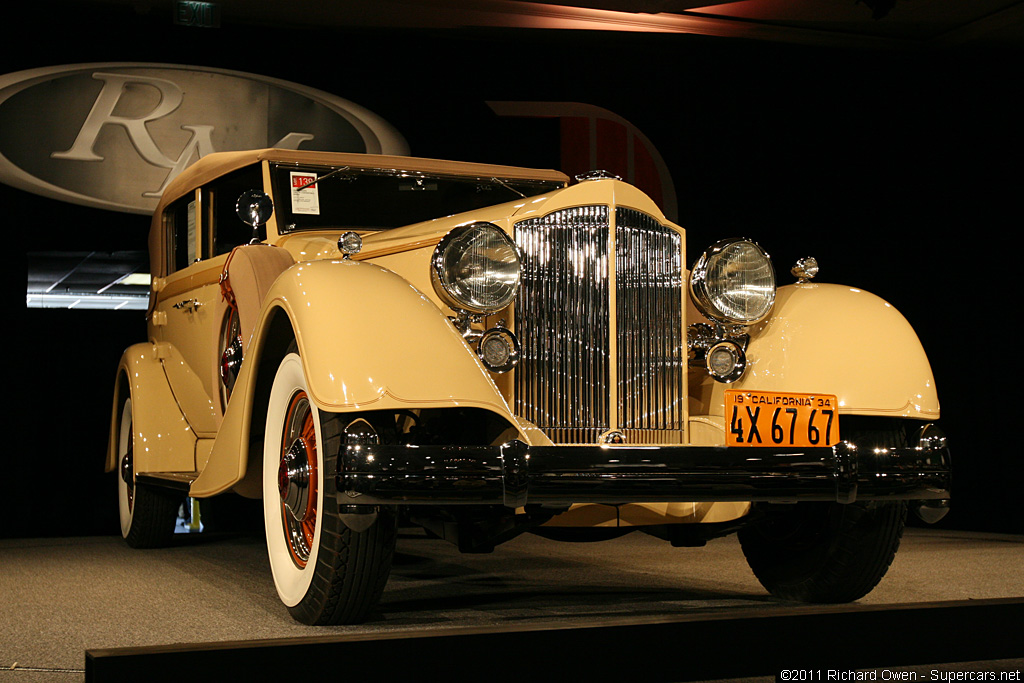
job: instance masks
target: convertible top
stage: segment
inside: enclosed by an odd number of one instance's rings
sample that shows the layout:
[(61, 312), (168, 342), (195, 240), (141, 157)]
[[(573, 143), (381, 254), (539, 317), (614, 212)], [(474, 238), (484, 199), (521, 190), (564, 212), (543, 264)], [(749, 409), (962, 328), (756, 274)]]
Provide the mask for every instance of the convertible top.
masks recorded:
[(214, 153), (201, 158), (176, 177), (165, 190), (155, 211), (152, 227), (160, 225), (159, 218), (167, 205), (195, 188), (233, 171), (265, 160), (289, 164), (340, 166), (349, 165), (355, 168), (403, 171), (485, 178), (495, 177), (514, 180), (539, 180), (568, 184), (570, 178), (560, 171), (401, 156), (369, 154), (325, 152), (268, 148), (264, 149)]

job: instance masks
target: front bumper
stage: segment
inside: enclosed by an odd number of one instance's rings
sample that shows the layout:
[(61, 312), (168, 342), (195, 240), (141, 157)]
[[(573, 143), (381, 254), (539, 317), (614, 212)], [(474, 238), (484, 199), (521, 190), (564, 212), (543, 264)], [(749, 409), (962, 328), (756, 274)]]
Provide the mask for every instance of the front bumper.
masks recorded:
[(831, 447), (793, 448), (744, 448), (685, 446), (530, 446), (515, 440), (499, 446), (432, 446), (346, 445), (340, 454), (337, 479), (339, 505), (409, 504), (414, 505), (498, 504), (513, 508), (534, 504), (743, 501), (761, 502), (830, 501), (847, 504), (859, 500), (944, 500), (950, 497), (951, 465), (946, 439), (936, 427), (925, 428), (914, 447), (863, 450), (846, 441)]

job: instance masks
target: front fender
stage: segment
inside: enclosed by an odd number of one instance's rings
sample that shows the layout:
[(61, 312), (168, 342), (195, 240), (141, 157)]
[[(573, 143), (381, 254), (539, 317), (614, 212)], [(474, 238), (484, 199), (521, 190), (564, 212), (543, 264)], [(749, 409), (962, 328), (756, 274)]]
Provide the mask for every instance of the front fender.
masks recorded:
[(118, 366), (105, 467), (107, 472), (117, 467), (118, 425), (122, 405), (126, 397), (132, 398), (133, 444), (133, 459), (136, 472), (191, 472), (195, 470), (195, 453), (196, 435), (182, 413), (163, 368), (158, 346), (150, 343), (140, 343), (131, 346), (124, 352)]
[(841, 413), (935, 420), (939, 417), (939, 403), (932, 371), (924, 350), (913, 328), (893, 306), (869, 292), (841, 285), (808, 283), (784, 286), (779, 289), (773, 314), (769, 320), (753, 329), (747, 353), (748, 368), (742, 379), (731, 385), (712, 382), (703, 386), (712, 414), (723, 414), (725, 389), (830, 393), (838, 396)]
[(238, 484), (262, 455), (262, 444), (250, 443), (251, 437), (262, 433), (261, 387), (267, 388), (280, 359), (280, 348), (294, 337), (301, 356), (311, 399), (320, 410), (331, 412), (467, 407), (483, 408), (504, 417), (511, 425), (518, 425), (501, 394), (473, 352), (436, 305), (396, 273), (370, 263), (346, 260), (302, 262), (285, 271), (271, 287), (206, 468), (192, 486), (192, 494), (200, 497), (216, 494)]
[(278, 280), (268, 296), (268, 308), (280, 307), (287, 314), (295, 334), (312, 398), (321, 410), (338, 411), (417, 408), (450, 405), (481, 407), (505, 414), (508, 410), (489, 375), (438, 307), (398, 274), (370, 263), (351, 261), (315, 261), (297, 265)]

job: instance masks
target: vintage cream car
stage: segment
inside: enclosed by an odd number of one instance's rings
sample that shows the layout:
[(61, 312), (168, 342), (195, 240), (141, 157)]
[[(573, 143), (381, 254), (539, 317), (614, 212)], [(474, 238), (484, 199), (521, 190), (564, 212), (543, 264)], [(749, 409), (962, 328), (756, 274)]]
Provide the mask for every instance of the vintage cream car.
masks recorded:
[(168, 542), (182, 498), (204, 499), (229, 492), (262, 499), (270, 563), (279, 596), (295, 618), (305, 623), (346, 623), (365, 619), (383, 593), (399, 524), (420, 526), (467, 552), (485, 552), (525, 531), (565, 540), (595, 540), (638, 529), (682, 547), (737, 531), (749, 564), (766, 589), (785, 599), (826, 602), (853, 601), (869, 592), (883, 576), (898, 547), (908, 508), (932, 519), (941, 516), (949, 496), (950, 465), (931, 368), (913, 329), (890, 304), (858, 288), (814, 282), (814, 259), (800, 260), (791, 283), (778, 287), (769, 256), (750, 239), (725, 239), (688, 261), (683, 232), (641, 191), (600, 171), (571, 181), (559, 172), (424, 159), (268, 149), (207, 155), (168, 187), (153, 218), (150, 245), (153, 280), (146, 341), (126, 349), (117, 371), (106, 469), (118, 472), (122, 534), (136, 548)]

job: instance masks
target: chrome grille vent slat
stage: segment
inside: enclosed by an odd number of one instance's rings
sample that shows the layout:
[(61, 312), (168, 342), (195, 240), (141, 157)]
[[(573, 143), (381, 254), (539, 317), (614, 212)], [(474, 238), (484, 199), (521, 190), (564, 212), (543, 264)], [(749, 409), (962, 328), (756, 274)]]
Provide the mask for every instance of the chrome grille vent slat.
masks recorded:
[[(600, 434), (615, 427), (626, 432), (630, 443), (679, 443), (682, 438), (686, 354), (682, 315), (682, 236), (644, 213), (624, 208), (616, 209), (615, 250), (616, 316), (611, 315), (611, 273), (610, 269), (611, 215), (607, 206), (588, 206), (563, 210), (515, 224), (515, 239), (523, 254), (522, 286), (516, 302), (515, 327), (523, 346), (523, 357), (515, 372), (514, 411), (544, 430), (555, 443), (594, 443)], [(618, 398), (613, 412), (611, 402), (613, 380)], [(617, 352), (612, 354), (613, 317)]]

